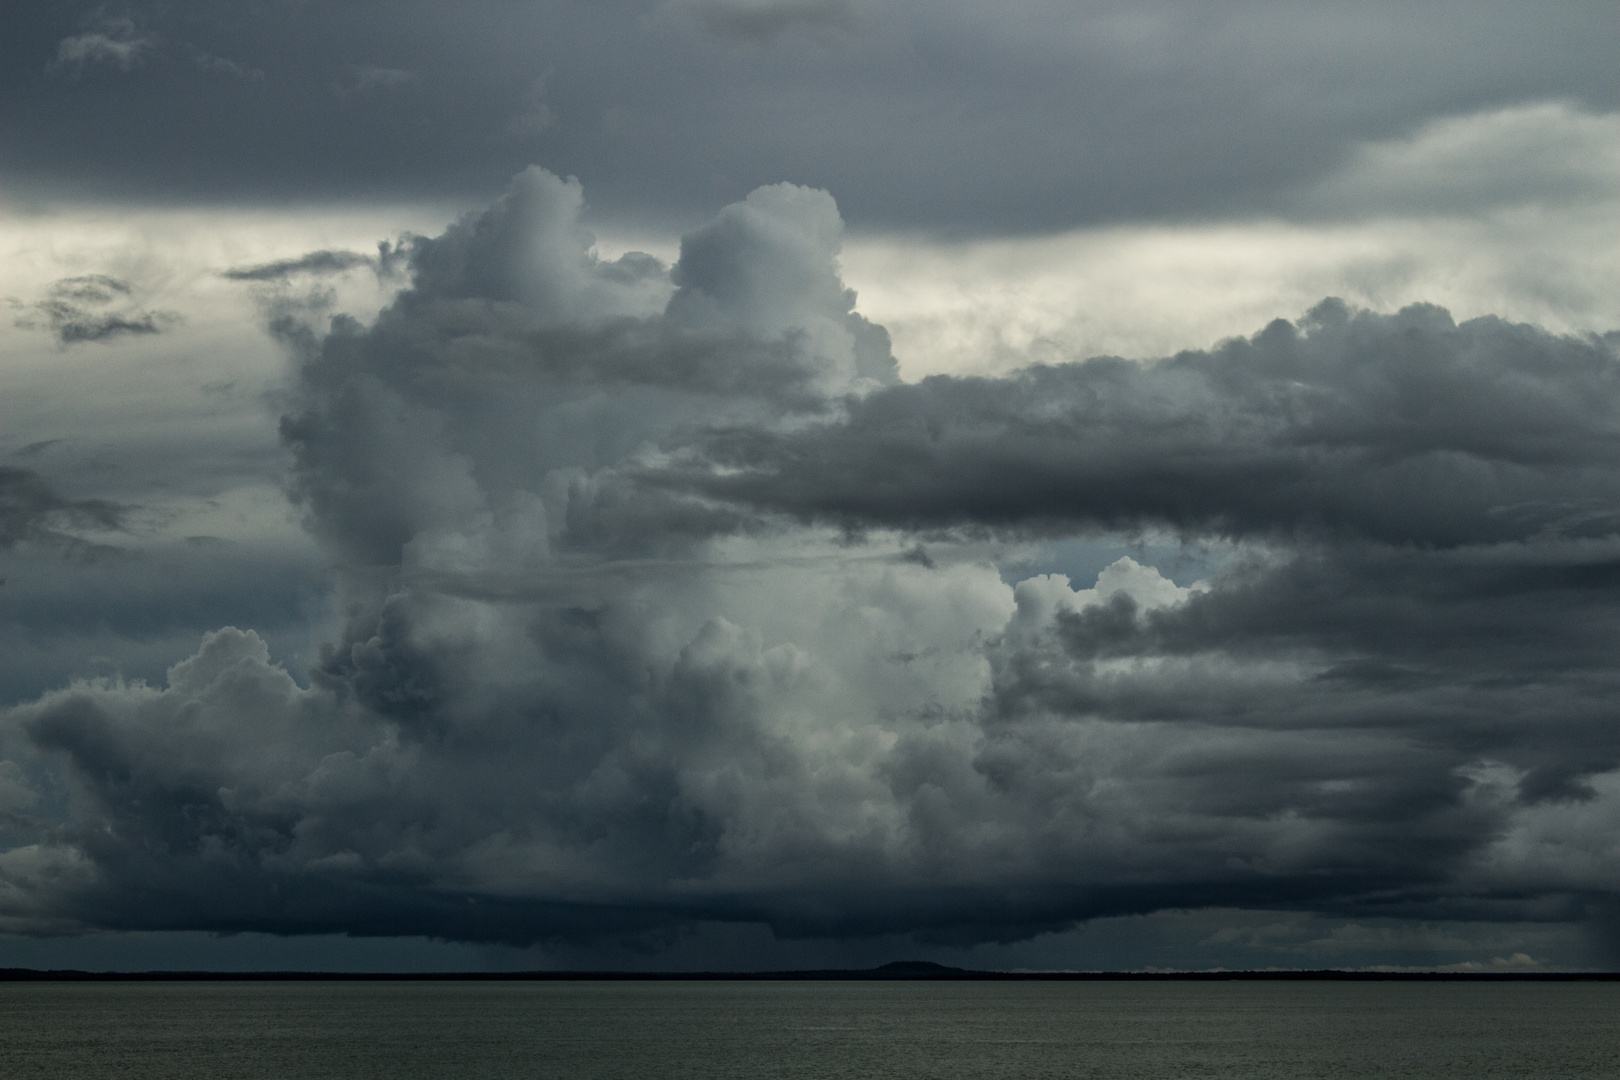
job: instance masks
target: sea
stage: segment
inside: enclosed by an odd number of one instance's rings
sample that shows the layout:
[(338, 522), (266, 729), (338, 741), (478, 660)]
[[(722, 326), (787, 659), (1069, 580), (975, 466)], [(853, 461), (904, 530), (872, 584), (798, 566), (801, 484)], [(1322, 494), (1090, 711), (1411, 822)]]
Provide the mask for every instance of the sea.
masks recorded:
[(873, 1078), (1217, 1078), (1620, 1078), (1620, 983), (739, 981), (593, 982), (292, 981), (284, 982), (41, 982), (0, 984), (0, 1078), (250, 1080), (555, 1078), (561, 1080), (688, 1078)]

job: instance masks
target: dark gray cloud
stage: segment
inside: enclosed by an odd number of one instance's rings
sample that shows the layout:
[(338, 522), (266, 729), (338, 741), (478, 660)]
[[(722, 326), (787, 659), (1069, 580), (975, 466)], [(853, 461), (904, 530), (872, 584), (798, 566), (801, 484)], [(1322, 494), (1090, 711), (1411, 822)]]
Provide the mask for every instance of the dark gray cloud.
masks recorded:
[(81, 677), (114, 675), (160, 683), (176, 657), (194, 652), (198, 638), (228, 620), (250, 624), (300, 673), (315, 657), (308, 623), (321, 609), (326, 590), (321, 556), (307, 547), (198, 538), (158, 544), (135, 534), (141, 511), (132, 508), (124, 514), (124, 532), (85, 532), (93, 543), (69, 544), (28, 540), (6, 547), (0, 629), (0, 702), (28, 701)]
[(100, 341), (123, 335), (161, 333), (168, 319), (163, 312), (143, 312), (131, 315), (112, 313), (92, 313), (55, 301), (44, 301), (41, 306), (59, 340), (64, 344)]
[(240, 281), (280, 281), (299, 274), (320, 275), (340, 274), (360, 266), (375, 267), (379, 264), (376, 258), (361, 253), (348, 251), (320, 250), (293, 258), (283, 259), (261, 264), (234, 268), (221, 272), (224, 278)]
[[(488, 197), (537, 156), (560, 174), (585, 178), (602, 218), (669, 231), (694, 227), (714, 204), (786, 178), (838, 191), (848, 216), (865, 228), (915, 228), (956, 233), (1031, 231), (1126, 219), (1366, 209), (1358, 196), (1319, 189), (1366, 141), (1399, 138), (1433, 119), (1552, 99), (1599, 111), (1615, 109), (1613, 21), (1607, 4), (1370, 6), (1258, 2), (1221, 6), (1126, 2), (1074, 5), (1031, 0), (993, 13), (976, 4), (757, 2), (461, 4), (240, 5), (191, 0), (144, 8), (129, 27), (85, 29), (74, 6), (28, 5), (11, 15), (0, 61), (0, 172), (18, 195), (164, 202)], [(64, 48), (80, 58), (77, 78), (45, 74)]]
[[(1032, 580), (1019, 587), (1020, 615), (1033, 629), (1004, 637), (990, 704), (994, 735), (983, 754), (1008, 784), (1051, 785), (1054, 718), (1162, 725), (1228, 724), (1243, 728), (1380, 732), (1421, 743), (1375, 764), (1338, 752), (1309, 767), (1290, 756), (1242, 765), (1247, 784), (1230, 788), (1235, 762), (1194, 763), (1238, 816), (1256, 821), (1280, 812), (1340, 818), (1346, 845), (1408, 862), (1390, 880), (1448, 874), (1504, 826), (1478, 817), (1458, 827), (1469, 764), (1483, 758), (1512, 767), (1520, 801), (1593, 799), (1586, 777), (1612, 771), (1620, 759), (1606, 705), (1616, 673), (1608, 652), (1620, 560), (1614, 536), (1617, 360), (1611, 340), (1565, 338), (1487, 318), (1457, 326), (1438, 308), (1378, 316), (1325, 301), (1297, 326), (1279, 321), (1252, 338), (1146, 365), (1101, 359), (991, 379), (933, 378), (848, 401), (844, 418), (787, 432), (756, 427), (706, 433), (677, 469), (652, 475), (729, 503), (854, 530), (1127, 533), (1166, 527), (1189, 539), (1223, 538), (1258, 545), (1172, 609), (1147, 610), (1127, 590), (1078, 606), (1066, 586)], [(1428, 819), (1439, 829), (1430, 848), (1421, 837)]]
[(58, 546), (81, 546), (86, 543), (76, 533), (85, 532), (105, 534), (122, 528), (126, 509), (110, 502), (95, 499), (77, 500), (64, 497), (37, 473), (30, 470), (0, 466), (0, 548), (8, 549), (20, 543), (30, 542)]
[[(592, 941), (714, 923), (764, 923), (783, 938), (908, 934), (936, 944), (1018, 941), (1094, 918), (1169, 910), (1233, 908), (1376, 918), (1605, 924), (1617, 890), (1620, 742), (1612, 728), (1620, 532), (1615, 517), (1617, 359), (1612, 338), (1568, 338), (1486, 317), (1458, 324), (1434, 306), (1381, 315), (1326, 301), (1295, 323), (1145, 365), (1104, 358), (986, 378), (898, 383), (884, 333), (858, 315), (836, 269), (842, 219), (826, 192), (784, 184), (761, 188), (688, 234), (673, 268), (640, 253), (604, 261), (584, 229), (581, 185), (533, 168), (489, 207), (410, 247), (411, 282), (370, 325), (276, 309), (272, 327), (299, 365), (281, 429), (293, 461), (289, 488), (335, 571), (335, 628), (302, 684), (252, 630), (220, 628), (158, 682), (82, 681), (13, 706), (0, 724), (12, 845), (0, 854), (0, 918), (25, 933), (95, 928), (429, 935), (464, 941)], [(1164, 544), (1166, 535), (1215, 553), (1201, 581), (1172, 580), (1142, 559), (1114, 558), (1092, 582), (1039, 573), (1008, 584), (994, 553), (1036, 535)]]
[(1552, 537), (1608, 536), (1615, 530), (1620, 375), (1612, 339), (1560, 337), (1488, 317), (1457, 325), (1443, 309), (1417, 305), (1390, 317), (1356, 311), (1330, 299), (1296, 325), (1280, 319), (1256, 336), (1147, 365), (1110, 358), (1031, 368), (1006, 378), (933, 377), (849, 401), (843, 419), (786, 433), (756, 426), (714, 430), (696, 440), (685, 479), (653, 476), (713, 496), (809, 520), (911, 529), (990, 526), (1040, 531), (1169, 529), (1231, 538), (1312, 535), (1440, 547)]
[(33, 328), (44, 322), (62, 345), (103, 341), (127, 335), (147, 335), (161, 333), (179, 319), (175, 313), (140, 309), (133, 302), (134, 287), (128, 282), (103, 273), (62, 279), (50, 286), (45, 298), (33, 304), (34, 315), (15, 320), (20, 328)]

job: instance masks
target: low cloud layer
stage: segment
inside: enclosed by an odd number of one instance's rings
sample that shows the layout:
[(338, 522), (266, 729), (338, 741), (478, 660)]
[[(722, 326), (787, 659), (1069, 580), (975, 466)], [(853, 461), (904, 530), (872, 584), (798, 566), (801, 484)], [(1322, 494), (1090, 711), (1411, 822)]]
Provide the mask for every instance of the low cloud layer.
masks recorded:
[[(220, 628), (157, 687), (111, 679), (67, 686), (4, 713), (0, 927), (21, 932), (160, 929), (429, 935), (468, 941), (580, 941), (712, 921), (763, 922), (784, 937), (914, 934), (939, 942), (1013, 941), (1101, 916), (1227, 907), (1428, 919), (1609, 923), (1619, 882), (1620, 744), (1612, 720), (1620, 531), (1615, 518), (1617, 346), (1419, 306), (1386, 316), (1325, 300), (1296, 322), (1148, 364), (1103, 358), (988, 377), (899, 382), (885, 331), (861, 316), (837, 269), (843, 221), (827, 192), (784, 184), (758, 189), (685, 237), (673, 268), (639, 252), (604, 260), (583, 227), (580, 184), (531, 168), (494, 205), (408, 247), (411, 282), (371, 324), (275, 309), (271, 328), (299, 365), (280, 431), (293, 460), (289, 492), (335, 568), (341, 624), (309, 676), (281, 669), (253, 629)], [(1016, 569), (1032, 545), (1052, 538), (1144, 545), (1091, 578)], [(342, 252), (237, 271), (249, 283), (361, 265)], [(1145, 554), (1169, 542), (1205, 553), (1196, 581)]]
[[(720, 203), (787, 176), (831, 187), (859, 227), (958, 236), (1027, 235), (1107, 223), (1208, 221), (1213, 215), (1367, 213), (1364, 193), (1333, 191), (1332, 177), (1349, 162), (1370, 182), (1389, 181), (1379, 160), (1356, 160), (1359, 146), (1407, 137), (1434, 123), (1517, 105), (1563, 101), (1601, 115), (1620, 107), (1611, 67), (1618, 43), (1611, 5), (1597, 0), (1490, 7), (1450, 0), (1397, 8), (1250, 0), (1211, 7), (1179, 0), (1097, 0), (1083, 5), (1026, 0), (993, 8), (959, 0), (619, 0), (595, 4), (469, 0), (452, 8), (419, 0), (223, 7), (215, 0), (117, 4), (23, 4), (10, 12), (0, 50), (0, 176), (11, 197), (187, 203), (485, 200), (539, 150), (558, 172), (590, 179), (598, 212), (626, 225), (684, 232)], [(1507, 186), (1562, 148), (1533, 143), (1510, 158), (1461, 148), (1453, 161), (1503, 167), (1481, 186)], [(1401, 206), (1459, 207), (1431, 184), (1402, 177), (1381, 185)]]

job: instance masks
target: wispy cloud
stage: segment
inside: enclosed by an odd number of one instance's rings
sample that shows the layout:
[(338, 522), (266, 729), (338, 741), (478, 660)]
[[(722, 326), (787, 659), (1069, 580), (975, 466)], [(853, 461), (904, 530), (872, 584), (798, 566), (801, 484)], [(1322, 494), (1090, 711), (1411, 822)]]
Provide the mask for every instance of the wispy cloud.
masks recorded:
[(229, 268), (219, 275), (227, 280), (259, 283), (282, 282), (297, 277), (327, 277), (344, 274), (361, 267), (370, 268), (380, 281), (396, 277), (408, 263), (418, 238), (407, 234), (396, 242), (384, 241), (378, 243), (375, 256), (348, 250), (322, 249), (297, 256), (244, 266)]
[(0, 466), (0, 549), (8, 549), (26, 541), (56, 547), (81, 547), (86, 543), (77, 534), (82, 532), (103, 533), (119, 530), (123, 527), (128, 509), (104, 500), (75, 500), (64, 497), (45, 479), (32, 470)]
[(102, 342), (125, 335), (160, 334), (180, 320), (176, 313), (141, 309), (133, 304), (133, 286), (128, 282), (102, 273), (61, 279), (51, 286), (46, 297), (33, 305), (34, 315), (15, 320), (20, 328), (48, 327), (62, 345), (88, 342)]
[(107, 66), (126, 73), (139, 65), (145, 57), (157, 48), (160, 40), (156, 34), (138, 31), (135, 21), (126, 16), (112, 16), (100, 11), (87, 19), (85, 32), (62, 39), (59, 43), (53, 67), (77, 76), (89, 67)]
[(267, 75), (263, 70), (245, 65), (228, 58), (216, 56), (200, 51), (193, 51), (192, 59), (198, 69), (210, 73), (251, 82), (262, 82)]
[(221, 276), (235, 281), (277, 281), (301, 274), (318, 275), (340, 274), (360, 266), (375, 267), (378, 261), (374, 257), (351, 251), (323, 250), (292, 258), (230, 269), (222, 272)]
[(360, 65), (350, 67), (347, 77), (335, 84), (334, 91), (339, 98), (382, 96), (395, 93), (419, 81), (418, 73), (410, 70), (370, 65)]
[(818, 33), (830, 30), (849, 31), (857, 25), (855, 6), (848, 0), (686, 0), (672, 5), (671, 9), (693, 19), (707, 30), (719, 35), (759, 44), (766, 44), (796, 30)]

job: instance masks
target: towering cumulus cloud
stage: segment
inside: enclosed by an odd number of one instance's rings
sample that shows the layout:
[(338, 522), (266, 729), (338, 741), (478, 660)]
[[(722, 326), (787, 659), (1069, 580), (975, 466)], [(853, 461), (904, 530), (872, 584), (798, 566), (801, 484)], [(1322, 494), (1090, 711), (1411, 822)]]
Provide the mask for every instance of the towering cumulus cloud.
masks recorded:
[[(294, 459), (290, 494), (332, 560), (343, 623), (305, 684), (280, 668), (251, 629), (219, 629), (160, 686), (82, 682), (5, 713), (0, 812), (24, 842), (0, 853), (0, 928), (33, 933), (98, 928), (405, 934), (519, 943), (666, 927), (694, 919), (765, 923), (784, 936), (915, 933), (957, 941), (1013, 940), (1101, 915), (1220, 905), (1427, 917), (1597, 919), (1620, 887), (1620, 661), (1620, 364), (1613, 339), (1573, 339), (1486, 318), (1458, 325), (1436, 307), (1379, 316), (1326, 300), (1299, 322), (1151, 364), (1099, 359), (990, 377), (899, 382), (885, 331), (860, 316), (837, 271), (841, 218), (827, 193), (783, 184), (758, 190), (685, 239), (673, 269), (641, 253), (604, 261), (580, 224), (580, 185), (531, 168), (492, 207), (410, 247), (411, 283), (372, 323), (275, 321), (300, 371), (281, 434)], [(1016, 567), (1041, 542), (1152, 540), (1086, 581)], [(1180, 540), (1206, 553), (1203, 578), (1172, 580), (1144, 552)]]

